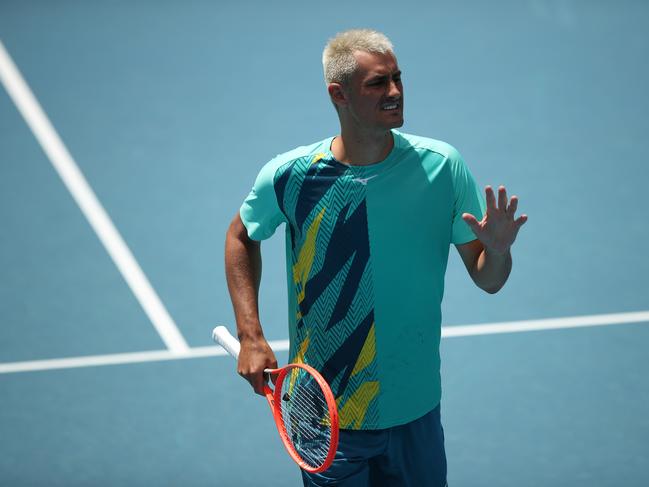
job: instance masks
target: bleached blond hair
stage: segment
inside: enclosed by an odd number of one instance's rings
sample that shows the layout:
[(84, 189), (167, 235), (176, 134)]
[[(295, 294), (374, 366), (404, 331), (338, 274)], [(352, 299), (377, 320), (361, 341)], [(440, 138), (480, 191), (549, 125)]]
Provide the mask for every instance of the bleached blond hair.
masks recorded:
[(328, 84), (333, 82), (337, 82), (344, 85), (348, 83), (357, 66), (356, 60), (354, 56), (355, 51), (384, 54), (388, 52), (393, 52), (393, 46), (389, 38), (380, 32), (369, 29), (354, 29), (339, 33), (328, 42), (324, 49), (322, 59), (325, 82)]

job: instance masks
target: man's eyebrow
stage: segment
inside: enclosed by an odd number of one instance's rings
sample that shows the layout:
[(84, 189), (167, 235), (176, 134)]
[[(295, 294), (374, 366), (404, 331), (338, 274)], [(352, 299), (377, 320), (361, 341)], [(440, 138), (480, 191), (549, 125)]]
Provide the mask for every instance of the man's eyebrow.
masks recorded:
[(397, 77), (401, 76), (402, 72), (399, 70), (395, 72), (390, 74), (379, 74), (370, 76), (367, 81), (370, 82), (374, 81), (383, 80), (389, 77), (393, 77), (397, 76)]

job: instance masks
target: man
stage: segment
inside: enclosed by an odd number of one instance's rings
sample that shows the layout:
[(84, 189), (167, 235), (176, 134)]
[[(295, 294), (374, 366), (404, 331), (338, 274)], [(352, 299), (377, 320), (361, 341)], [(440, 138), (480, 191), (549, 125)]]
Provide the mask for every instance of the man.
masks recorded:
[(263, 335), (257, 304), (261, 268), (260, 241), (271, 236), (280, 223), (285, 223), (289, 305), (290, 360), (307, 363), (319, 370), (331, 386), (338, 404), (341, 428), (338, 456), (331, 467), (321, 474), (303, 474), (304, 486), (445, 486), (446, 462), (439, 406), (441, 396), (439, 348), (444, 277), (450, 244), (454, 243), (475, 284), (491, 294), (503, 287), (511, 269), (510, 248), (527, 217), (514, 218), (517, 197), (508, 201), (504, 186), (499, 188), (497, 198), (490, 187), (486, 187), (486, 215), (480, 192), (458, 152), (446, 143), (394, 131), (403, 124), (403, 85), (391, 42), (383, 34), (369, 30), (353, 30), (339, 34), (325, 46), (323, 61), (327, 88), (340, 120), (341, 134), (278, 156), (262, 167), (253, 188), (229, 227), (226, 240), (226, 272), (241, 344), (238, 371), (261, 394), (264, 368), (276, 368), (276, 359)]

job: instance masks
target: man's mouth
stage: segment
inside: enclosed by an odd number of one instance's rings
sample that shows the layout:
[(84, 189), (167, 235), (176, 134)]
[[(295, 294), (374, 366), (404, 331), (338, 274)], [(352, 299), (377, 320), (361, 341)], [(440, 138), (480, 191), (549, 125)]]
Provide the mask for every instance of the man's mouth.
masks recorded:
[(391, 102), (393, 103), (388, 103), (384, 104), (381, 106), (381, 110), (386, 111), (395, 110), (399, 108), (400, 108), (401, 104), (399, 103)]

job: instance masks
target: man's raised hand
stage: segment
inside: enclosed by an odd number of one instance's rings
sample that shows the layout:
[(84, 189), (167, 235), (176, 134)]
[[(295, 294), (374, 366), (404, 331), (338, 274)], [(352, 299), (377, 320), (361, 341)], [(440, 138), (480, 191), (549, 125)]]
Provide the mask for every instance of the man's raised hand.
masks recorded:
[(524, 214), (514, 220), (518, 202), (517, 196), (512, 196), (508, 203), (506, 190), (504, 186), (498, 187), (498, 202), (491, 186), (486, 186), (485, 191), (487, 209), (482, 221), (478, 221), (475, 216), (468, 213), (462, 215), (463, 220), (467, 223), (484, 246), (486, 250), (500, 254), (506, 254), (514, 242), (520, 228), (527, 220), (527, 215)]

